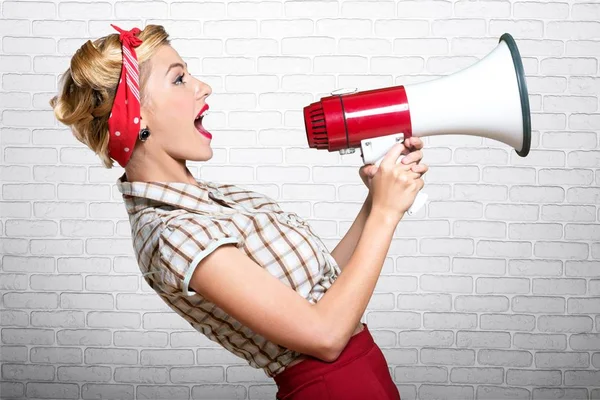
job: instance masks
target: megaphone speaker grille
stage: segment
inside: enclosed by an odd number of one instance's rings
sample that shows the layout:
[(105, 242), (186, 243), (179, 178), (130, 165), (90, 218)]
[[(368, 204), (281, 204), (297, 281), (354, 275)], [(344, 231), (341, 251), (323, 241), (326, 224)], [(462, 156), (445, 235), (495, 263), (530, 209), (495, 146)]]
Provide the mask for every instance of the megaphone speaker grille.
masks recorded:
[(304, 108), (304, 120), (306, 125), (305, 127), (307, 131), (307, 136), (309, 143), (309, 147), (320, 149), (328, 149), (328, 139), (325, 116), (321, 102), (316, 102)]

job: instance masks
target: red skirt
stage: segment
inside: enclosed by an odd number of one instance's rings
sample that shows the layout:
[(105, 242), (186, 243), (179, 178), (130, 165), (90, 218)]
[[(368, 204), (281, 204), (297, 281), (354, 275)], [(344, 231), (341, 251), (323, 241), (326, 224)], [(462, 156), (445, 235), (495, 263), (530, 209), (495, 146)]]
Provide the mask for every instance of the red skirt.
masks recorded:
[(363, 323), (364, 329), (352, 337), (339, 357), (333, 362), (328, 362), (312, 357), (288, 368), (274, 377), (278, 390), (276, 398), (281, 400), (400, 400), (399, 392), (393, 381), (389, 371), (387, 362), (381, 350), (374, 341), (365, 323)]

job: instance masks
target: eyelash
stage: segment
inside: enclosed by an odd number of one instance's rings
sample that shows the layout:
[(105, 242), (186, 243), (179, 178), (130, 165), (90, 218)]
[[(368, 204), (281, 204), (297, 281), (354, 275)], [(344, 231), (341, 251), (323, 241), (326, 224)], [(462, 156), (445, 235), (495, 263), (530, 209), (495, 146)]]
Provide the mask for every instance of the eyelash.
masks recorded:
[(174, 83), (177, 84), (177, 82), (181, 82), (181, 83), (185, 84), (182, 79), (185, 74), (181, 74), (183, 75), (178, 76), (178, 78), (176, 79)]

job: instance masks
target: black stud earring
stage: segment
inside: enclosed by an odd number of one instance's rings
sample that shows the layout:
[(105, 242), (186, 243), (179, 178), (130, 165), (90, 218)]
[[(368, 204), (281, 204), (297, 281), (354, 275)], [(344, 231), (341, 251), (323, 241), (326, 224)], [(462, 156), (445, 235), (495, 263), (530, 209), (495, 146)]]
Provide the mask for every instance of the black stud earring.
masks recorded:
[(150, 135), (150, 131), (148, 128), (144, 128), (140, 130), (139, 135), (139, 139), (144, 142), (145, 141), (147, 140)]

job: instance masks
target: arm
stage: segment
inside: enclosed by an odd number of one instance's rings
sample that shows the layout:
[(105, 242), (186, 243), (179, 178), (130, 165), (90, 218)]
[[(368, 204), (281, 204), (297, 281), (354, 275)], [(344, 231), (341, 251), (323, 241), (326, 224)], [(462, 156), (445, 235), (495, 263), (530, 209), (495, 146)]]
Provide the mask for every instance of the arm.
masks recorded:
[(240, 322), (268, 340), (290, 349), (330, 362), (336, 359), (347, 342), (365, 310), (371, 297), (383, 265), (397, 222), (380, 212), (371, 212), (367, 220), (358, 245), (343, 273), (316, 304), (309, 303), (291, 288), (274, 277), (235, 246), (222, 245), (200, 261), (191, 278), (190, 287)]
[(190, 287), (197, 293), (220, 308), (248, 328), (272, 342), (294, 351), (327, 361), (333, 357), (331, 336), (318, 314), (315, 305), (307, 301), (293, 289), (279, 280), (258, 264), (241, 250), (231, 245), (222, 245), (200, 261), (191, 278)]
[(320, 330), (330, 331), (330, 350), (333, 361), (338, 357), (350, 339), (354, 329), (365, 311), (376, 285), (396, 227), (399, 221), (394, 220), (378, 209), (373, 209), (367, 218), (365, 225), (355, 250), (340, 276), (315, 305), (321, 322), (325, 326)]
[(348, 231), (331, 253), (332, 256), (336, 261), (338, 265), (342, 270), (348, 262), (356, 248), (356, 246), (363, 230), (368, 217), (371, 211), (372, 201), (371, 193), (369, 193), (359, 213)]

